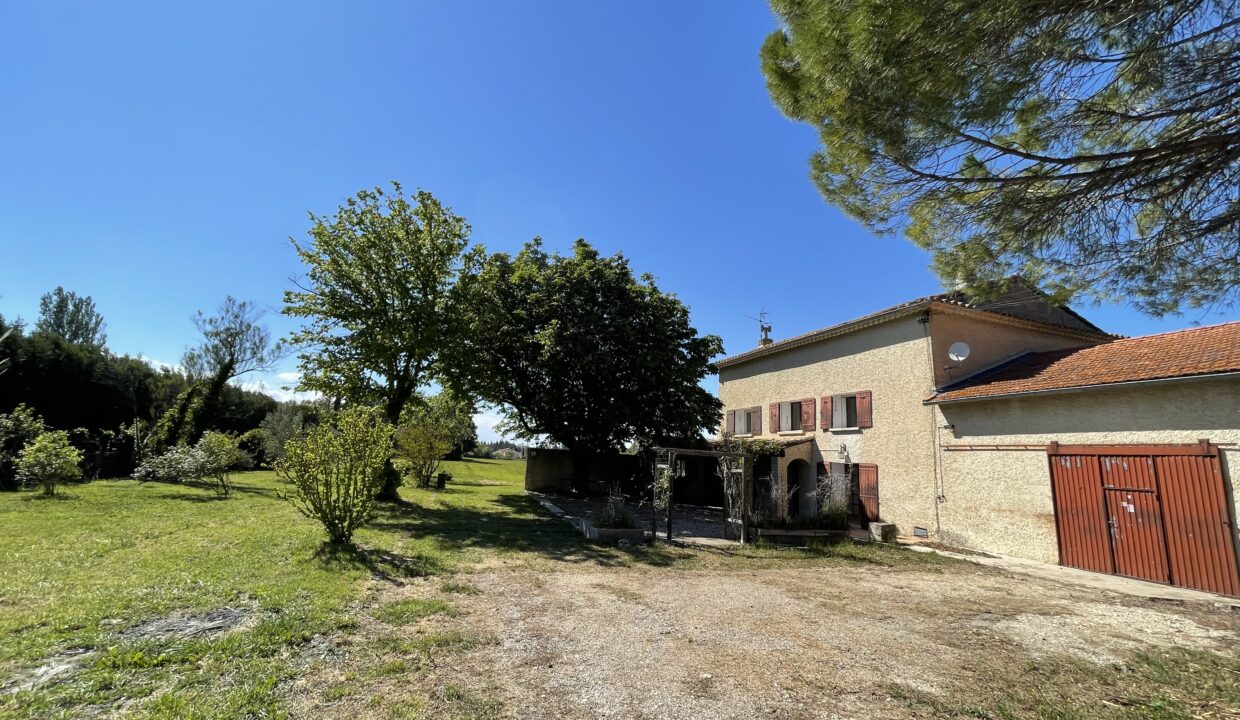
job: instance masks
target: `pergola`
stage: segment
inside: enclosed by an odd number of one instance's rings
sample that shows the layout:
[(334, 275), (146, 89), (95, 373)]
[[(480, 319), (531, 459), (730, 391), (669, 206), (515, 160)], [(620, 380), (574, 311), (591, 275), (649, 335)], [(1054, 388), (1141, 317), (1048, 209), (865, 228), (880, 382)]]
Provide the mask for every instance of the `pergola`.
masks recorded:
[[(741, 463), (740, 521), (740, 544), (749, 544), (749, 525), (748, 521), (752, 491), (753, 474), (752, 463), (756, 456), (752, 452), (707, 450), (688, 448), (653, 447), (656, 466), (660, 464), (657, 459), (666, 452), (667, 466), (671, 471), (680, 457), (707, 457), (716, 459), (729, 458), (739, 459)], [(666, 512), (666, 539), (672, 541), (673, 499), (672, 489), (669, 485)], [(651, 513), (651, 538), (657, 537), (657, 513)]]

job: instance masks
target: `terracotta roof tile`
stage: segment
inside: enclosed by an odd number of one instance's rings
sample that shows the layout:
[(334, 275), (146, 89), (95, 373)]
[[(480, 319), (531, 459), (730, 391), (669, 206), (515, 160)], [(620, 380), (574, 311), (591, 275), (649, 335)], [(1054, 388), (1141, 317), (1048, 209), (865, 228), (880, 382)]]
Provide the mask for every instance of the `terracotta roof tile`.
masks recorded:
[(927, 402), (948, 402), (1008, 395), (1090, 387), (1119, 383), (1165, 379), (1240, 371), (1240, 321), (1135, 338), (1122, 339), (1083, 348), (1025, 354), (997, 367), (948, 387), (927, 399)]

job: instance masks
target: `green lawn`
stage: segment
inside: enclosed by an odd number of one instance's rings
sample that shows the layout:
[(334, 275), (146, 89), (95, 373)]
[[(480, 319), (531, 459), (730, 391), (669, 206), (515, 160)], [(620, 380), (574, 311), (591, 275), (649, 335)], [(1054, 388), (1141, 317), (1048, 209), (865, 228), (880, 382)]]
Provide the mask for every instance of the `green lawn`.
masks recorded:
[[(817, 551), (754, 548), (734, 553), (659, 546), (622, 551), (588, 545), (563, 522), (552, 518), (522, 492), (523, 461), (467, 461), (448, 464), (455, 480), (443, 491), (404, 489), (405, 504), (383, 506), (374, 521), (356, 535), (357, 550), (336, 552), (324, 545), (322, 529), (279, 497), (289, 489), (268, 471), (235, 475), (236, 493), (226, 500), (206, 488), (117, 480), (70, 486), (60, 498), (44, 500), (31, 493), (0, 494), (0, 677), (22, 677), (60, 652), (89, 650), (68, 680), (0, 696), (0, 717), (32, 718), (75, 717), (84, 707), (138, 718), (281, 717), (283, 683), (297, 675), (299, 652), (319, 636), (350, 632), (350, 604), (360, 598), (370, 577), (441, 575), (443, 592), (471, 592), (467, 572), (480, 567), (526, 568), (553, 565), (560, 569), (589, 564), (642, 567), (760, 567), (767, 564), (857, 562), (897, 565), (940, 562), (929, 556), (876, 547), (841, 546)], [(143, 622), (174, 615), (193, 615), (222, 608), (243, 609), (249, 619), (238, 629), (211, 639), (125, 640), (122, 632)], [(392, 608), (392, 613), (442, 612), (443, 608)]]

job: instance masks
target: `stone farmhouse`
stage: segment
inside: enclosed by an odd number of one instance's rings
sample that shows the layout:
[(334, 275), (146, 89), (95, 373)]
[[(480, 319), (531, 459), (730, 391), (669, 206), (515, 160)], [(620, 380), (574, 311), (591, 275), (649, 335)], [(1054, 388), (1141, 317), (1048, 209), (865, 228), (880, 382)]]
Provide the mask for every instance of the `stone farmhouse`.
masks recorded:
[(780, 440), (786, 451), (768, 467), (766, 481), (781, 488), (787, 515), (814, 515), (818, 479), (837, 472), (852, 478), (858, 498), (857, 520), (894, 522), (902, 533), (960, 547), (1228, 594), (1240, 594), (1236, 516), (1240, 511), (1229, 472), (1240, 458), (1240, 322), (1127, 339), (1111, 335), (1031, 287), (1019, 286), (990, 302), (972, 303), (956, 292), (925, 297), (834, 326), (760, 346), (717, 362), (727, 433)]

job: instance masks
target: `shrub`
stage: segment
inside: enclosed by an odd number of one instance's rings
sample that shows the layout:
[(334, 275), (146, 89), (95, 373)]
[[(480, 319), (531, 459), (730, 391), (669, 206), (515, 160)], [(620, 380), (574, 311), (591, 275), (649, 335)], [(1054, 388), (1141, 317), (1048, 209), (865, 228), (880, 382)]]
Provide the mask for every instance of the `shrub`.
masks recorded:
[(354, 531), (368, 520), (373, 511), (375, 496), (383, 486), (382, 470), (391, 453), (392, 429), (373, 408), (353, 407), (342, 411), (332, 424), (321, 424), (300, 437), (289, 441), (284, 448), (284, 457), (275, 465), (279, 475), (295, 485), (295, 494), (288, 498), (301, 513), (322, 523), (332, 544), (350, 543)]
[(229, 472), (237, 463), (241, 457), (237, 439), (225, 433), (214, 431), (209, 431), (204, 434), (195, 447), (203, 456), (203, 464), (200, 469), (200, 477), (210, 481), (217, 493), (226, 497), (232, 493)]
[(24, 484), (41, 484), (45, 496), (54, 495), (57, 485), (77, 479), (82, 475), (79, 465), (82, 459), (80, 451), (70, 445), (67, 433), (63, 431), (43, 432), (21, 450), (17, 463), (17, 475)]
[(430, 486), (441, 465), (442, 458), (451, 451), (455, 443), (455, 436), (450, 428), (431, 419), (424, 419), (415, 424), (399, 428), (395, 433), (396, 453), (416, 481), (418, 486), (425, 488)]
[(36, 439), (45, 429), (43, 420), (25, 405), (21, 404), (8, 414), (0, 414), (0, 490), (18, 490), (20, 483), (17, 474), (17, 462), (20, 453), (25, 446)]
[(267, 454), (267, 446), (270, 440), (270, 433), (261, 427), (252, 429), (242, 434), (238, 439), (238, 446), (243, 456), (236, 465), (236, 469), (250, 469), (256, 467), (270, 467), (272, 461)]
[(162, 453), (150, 456), (142, 462), (134, 472), (134, 477), (144, 481), (169, 482), (173, 483), (194, 480), (202, 477), (208, 462), (203, 450), (197, 447), (181, 445), (170, 448)]
[(847, 506), (841, 503), (829, 502), (822, 505), (819, 512), (819, 516), (822, 528), (830, 530), (848, 530), (848, 519), (849, 511)]
[(266, 462), (273, 465), (284, 456), (284, 447), (288, 441), (298, 436), (302, 433), (306, 423), (306, 419), (302, 411), (295, 405), (288, 403), (282, 403), (269, 413), (262, 421), (259, 428), (265, 435), (263, 448)]
[(634, 519), (625, 502), (625, 498), (620, 491), (619, 487), (613, 487), (602, 509), (593, 524), (599, 528), (632, 528), (636, 527)]

